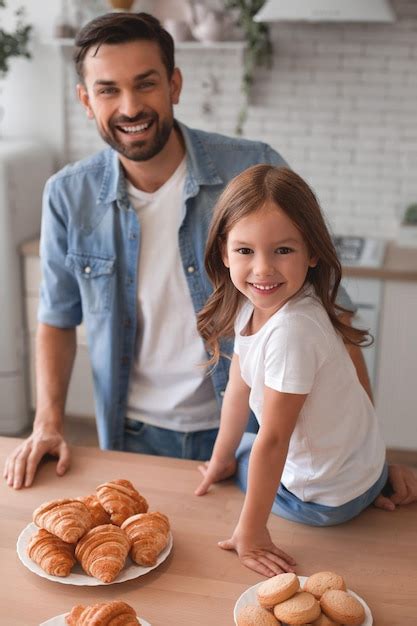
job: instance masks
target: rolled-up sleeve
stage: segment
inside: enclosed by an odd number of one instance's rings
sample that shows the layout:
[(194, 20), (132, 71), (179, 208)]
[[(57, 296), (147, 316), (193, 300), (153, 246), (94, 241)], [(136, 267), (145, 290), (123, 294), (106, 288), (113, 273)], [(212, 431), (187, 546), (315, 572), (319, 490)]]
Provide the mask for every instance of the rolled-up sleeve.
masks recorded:
[(68, 213), (51, 179), (46, 185), (43, 196), (43, 202), (40, 249), (42, 277), (40, 291), (40, 298), (38, 312), (38, 321), (53, 326), (61, 328), (69, 328), (79, 325), (82, 321), (82, 308), (79, 287), (75, 275), (65, 264), (68, 248), (68, 226), (69, 218)]

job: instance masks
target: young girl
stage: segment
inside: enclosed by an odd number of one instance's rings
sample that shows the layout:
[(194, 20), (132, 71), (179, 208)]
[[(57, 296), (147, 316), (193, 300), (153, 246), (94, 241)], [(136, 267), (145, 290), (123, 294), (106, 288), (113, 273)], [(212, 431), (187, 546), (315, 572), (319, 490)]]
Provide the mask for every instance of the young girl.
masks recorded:
[[(245, 565), (267, 576), (293, 569), (294, 560), (272, 543), (266, 523), (271, 511), (288, 519), (314, 525), (338, 524), (354, 517), (375, 500), (387, 481), (384, 445), (371, 401), (360, 382), (345, 344), (363, 345), (370, 342), (366, 332), (344, 324), (338, 316), (343, 311), (334, 303), (341, 277), (341, 267), (316, 199), (310, 188), (298, 175), (286, 168), (258, 165), (247, 170), (231, 181), (218, 201), (209, 233), (205, 266), (215, 290), (198, 317), (198, 328), (213, 356), (210, 363), (214, 364), (219, 360), (221, 338), (235, 334), (235, 348), (222, 410), (220, 429), (210, 462), (200, 468), (205, 477), (195, 493), (202, 496), (212, 484), (235, 474), (246, 495), (240, 518), (231, 539), (220, 543), (220, 547), (235, 550)], [(250, 406), (260, 425), (258, 435), (243, 434)]]

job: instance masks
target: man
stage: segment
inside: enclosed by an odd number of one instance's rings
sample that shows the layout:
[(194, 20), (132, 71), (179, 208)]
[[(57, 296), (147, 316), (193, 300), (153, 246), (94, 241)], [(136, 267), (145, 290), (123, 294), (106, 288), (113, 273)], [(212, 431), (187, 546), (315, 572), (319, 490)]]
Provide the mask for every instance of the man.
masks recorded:
[[(174, 65), (173, 40), (154, 17), (146, 14), (109, 13), (88, 23), (77, 36), (75, 61), (79, 77), (78, 96), (87, 113), (110, 148), (90, 158), (67, 167), (50, 179), (45, 189), (41, 238), (42, 280), (36, 355), (37, 383), (37, 408), (32, 435), (7, 458), (4, 475), (10, 487), (31, 486), (39, 462), (46, 452), (58, 457), (57, 472), (60, 476), (69, 468), (70, 454), (63, 433), (65, 400), (75, 353), (75, 327), (84, 320), (87, 332), (94, 379), (97, 423), (100, 447), (204, 460), (209, 458), (217, 432), (220, 405), (228, 374), (228, 358), (223, 358), (210, 377), (203, 365), (208, 357), (196, 329), (195, 314), (203, 305), (211, 289), (204, 272), (203, 258), (207, 231), (213, 205), (229, 179), (255, 163), (285, 164), (284, 160), (267, 145), (191, 130), (175, 121), (172, 107), (179, 102), (182, 80), (180, 71)], [(366, 371), (359, 351), (352, 355), (361, 378), (366, 380)], [(225, 353), (231, 352), (231, 343), (223, 345)], [(348, 298), (340, 303), (350, 307)]]

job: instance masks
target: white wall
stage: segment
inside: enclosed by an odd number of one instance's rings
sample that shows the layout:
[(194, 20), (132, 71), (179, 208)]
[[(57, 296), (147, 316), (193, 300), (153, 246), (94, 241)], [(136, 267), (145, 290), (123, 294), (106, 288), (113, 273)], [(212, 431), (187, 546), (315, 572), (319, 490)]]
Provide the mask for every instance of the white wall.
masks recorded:
[(0, 19), (11, 28), (13, 24), (13, 12), (17, 7), (25, 6), (28, 22), (33, 25), (33, 41), (31, 47), (33, 59), (29, 61), (20, 57), (10, 59), (10, 71), (3, 83), (0, 103), (5, 109), (5, 115), (0, 124), (1, 134), (5, 136), (26, 138), (31, 137), (41, 140), (53, 148), (57, 156), (62, 148), (63, 140), (62, 78), (60, 54), (46, 43), (51, 37), (56, 17), (60, 9), (60, 3), (56, 0), (8, 0), (8, 9), (0, 13)]
[[(300, 174), (304, 175), (316, 190), (335, 232), (395, 237), (399, 217), (409, 202), (417, 201), (417, 2), (413, 0), (392, 0), (398, 19), (394, 24), (275, 24), (272, 29), (275, 51), (273, 70), (259, 69), (245, 131), (247, 137), (265, 140), (278, 150)], [(25, 4), (35, 28), (34, 58), (31, 62), (15, 59), (4, 89), (4, 101), (7, 111), (2, 131), (15, 135), (31, 135), (47, 141), (55, 150), (60, 162), (81, 157), (101, 146), (93, 124), (88, 124), (74, 96), (74, 74), (70, 63), (65, 64), (60, 50), (44, 42), (50, 38), (59, 8), (58, 0), (8, 0), (12, 5)], [(178, 50), (177, 63), (183, 69), (185, 83), (182, 101), (177, 111), (178, 117), (191, 126), (233, 134), (241, 97), (239, 90), (241, 59), (239, 51)], [(137, 0), (137, 8), (150, 8), (148, 0)], [(158, 0), (167, 15), (167, 0)]]

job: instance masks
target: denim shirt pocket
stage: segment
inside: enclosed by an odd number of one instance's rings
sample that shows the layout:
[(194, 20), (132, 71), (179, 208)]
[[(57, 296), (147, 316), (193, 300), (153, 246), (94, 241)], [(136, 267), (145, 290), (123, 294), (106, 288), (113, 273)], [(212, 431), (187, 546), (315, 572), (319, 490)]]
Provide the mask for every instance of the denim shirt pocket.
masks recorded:
[(115, 257), (100, 257), (89, 254), (81, 254), (69, 252), (66, 257), (65, 264), (76, 276), (81, 292), (83, 309), (92, 314), (104, 313), (109, 311), (115, 278)]

